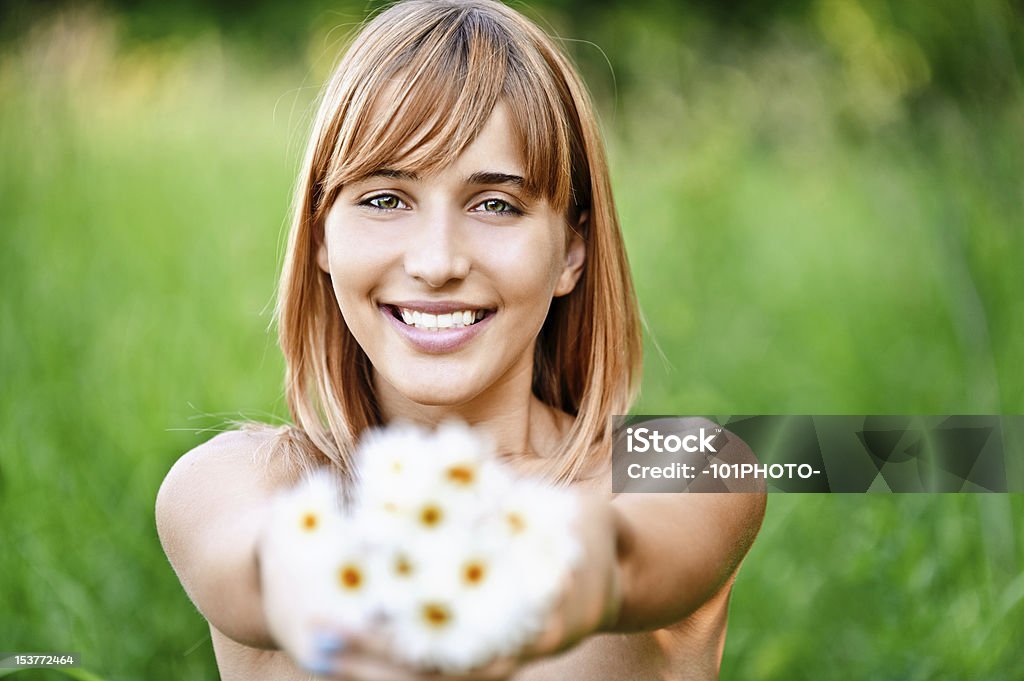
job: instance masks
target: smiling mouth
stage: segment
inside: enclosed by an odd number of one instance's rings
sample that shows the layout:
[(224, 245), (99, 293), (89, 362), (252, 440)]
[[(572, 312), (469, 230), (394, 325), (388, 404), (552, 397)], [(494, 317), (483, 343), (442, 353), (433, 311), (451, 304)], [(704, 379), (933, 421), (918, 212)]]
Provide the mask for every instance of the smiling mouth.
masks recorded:
[(473, 309), (457, 310), (449, 313), (435, 314), (393, 305), (385, 305), (391, 315), (408, 326), (429, 331), (440, 331), (451, 329), (463, 328), (475, 325), (488, 316), (494, 314), (494, 310), (482, 309)]

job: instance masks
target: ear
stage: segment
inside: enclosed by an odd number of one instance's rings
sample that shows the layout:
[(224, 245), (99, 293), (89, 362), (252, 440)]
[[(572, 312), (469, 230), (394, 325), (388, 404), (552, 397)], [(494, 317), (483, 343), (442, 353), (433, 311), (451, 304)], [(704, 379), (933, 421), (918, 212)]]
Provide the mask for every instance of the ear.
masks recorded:
[(326, 238), (322, 238), (317, 248), (316, 260), (319, 267), (322, 271), (329, 274), (330, 273), (328, 252), (326, 244)]
[(563, 296), (572, 292), (582, 273), (586, 255), (585, 243), (579, 228), (589, 219), (589, 211), (584, 211), (581, 215), (576, 228), (572, 230), (566, 250), (565, 263), (560, 274), (553, 293), (555, 297)]

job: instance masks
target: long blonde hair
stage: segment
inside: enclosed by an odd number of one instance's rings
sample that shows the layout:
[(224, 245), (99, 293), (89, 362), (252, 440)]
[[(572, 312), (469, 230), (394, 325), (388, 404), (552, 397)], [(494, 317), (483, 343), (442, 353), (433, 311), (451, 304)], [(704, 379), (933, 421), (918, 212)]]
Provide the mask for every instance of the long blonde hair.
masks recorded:
[(553, 458), (548, 477), (561, 483), (575, 479), (596, 453), (610, 451), (610, 414), (626, 414), (635, 396), (641, 350), (638, 310), (611, 191), (606, 158), (589, 95), (568, 59), (542, 30), (516, 12), (493, 0), (409, 0), (383, 11), (361, 29), (323, 90), (295, 195), (293, 220), (279, 289), (277, 313), (279, 337), (286, 363), (286, 397), (296, 429), (287, 434), (291, 446), (310, 462), (327, 457), (344, 475), (352, 471), (351, 451), (364, 429), (382, 423), (373, 385), (371, 364), (342, 319), (329, 276), (317, 266), (316, 253), (323, 238), (325, 217), (342, 186), (384, 167), (424, 174), (448, 165), (475, 139), (499, 101), (504, 103), (521, 144), (528, 190), (548, 199), (582, 235), (587, 253), (581, 278), (572, 293), (554, 300), (536, 343), (532, 389), (540, 400), (577, 418)]

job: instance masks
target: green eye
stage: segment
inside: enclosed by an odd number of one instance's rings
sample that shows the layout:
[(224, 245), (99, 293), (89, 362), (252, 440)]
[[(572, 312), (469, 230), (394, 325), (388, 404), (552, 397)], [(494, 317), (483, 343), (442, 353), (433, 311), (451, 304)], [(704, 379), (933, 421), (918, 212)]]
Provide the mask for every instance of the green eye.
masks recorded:
[(481, 206), (484, 212), (504, 214), (507, 213), (515, 213), (519, 212), (506, 201), (499, 199), (489, 199), (484, 201)]
[(366, 203), (371, 206), (383, 210), (394, 210), (400, 208), (402, 204), (401, 200), (394, 195), (388, 194), (383, 195), (378, 195), (367, 200)]

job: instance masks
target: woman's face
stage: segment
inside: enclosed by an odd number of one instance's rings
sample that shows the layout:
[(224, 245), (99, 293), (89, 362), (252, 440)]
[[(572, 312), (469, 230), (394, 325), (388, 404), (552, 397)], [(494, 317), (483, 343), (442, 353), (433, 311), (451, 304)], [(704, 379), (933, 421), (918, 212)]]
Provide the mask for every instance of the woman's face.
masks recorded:
[(531, 383), (534, 345), (553, 298), (571, 292), (583, 266), (584, 244), (576, 237), (567, 244), (565, 219), (543, 198), (529, 196), (523, 189), (524, 166), (503, 105), (498, 105), (477, 139), (449, 166), (429, 176), (416, 176), (385, 169), (342, 188), (325, 221), (325, 242), (318, 254), (319, 267), (331, 274), (334, 291), (345, 322), (373, 364), (377, 385), (416, 403), (427, 405), (464, 405), (493, 388)]

